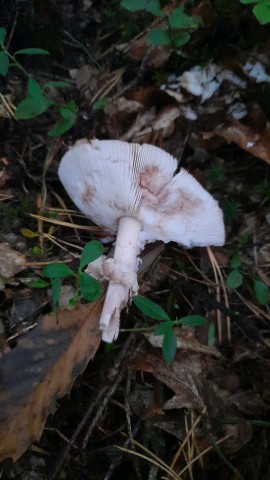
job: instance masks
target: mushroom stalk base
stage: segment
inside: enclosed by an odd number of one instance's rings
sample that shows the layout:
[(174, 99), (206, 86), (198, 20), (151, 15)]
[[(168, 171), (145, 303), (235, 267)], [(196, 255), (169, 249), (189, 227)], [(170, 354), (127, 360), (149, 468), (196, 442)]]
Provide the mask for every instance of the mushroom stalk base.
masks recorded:
[(104, 263), (103, 269), (104, 277), (110, 280), (100, 320), (100, 328), (102, 332), (102, 339), (106, 342), (110, 343), (118, 336), (121, 310), (126, 306), (130, 297), (138, 292), (137, 274), (138, 264), (137, 257), (139, 253), (138, 241), (140, 232), (142, 227), (140, 222), (134, 218), (130, 217), (122, 217), (119, 221), (117, 237), (115, 246), (114, 259), (107, 259)]

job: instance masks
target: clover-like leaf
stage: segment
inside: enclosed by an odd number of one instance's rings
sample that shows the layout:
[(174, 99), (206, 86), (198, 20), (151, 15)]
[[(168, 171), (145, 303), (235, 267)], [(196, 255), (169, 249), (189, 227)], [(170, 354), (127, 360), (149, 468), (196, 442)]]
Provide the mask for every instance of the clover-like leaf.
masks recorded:
[(60, 263), (52, 263), (44, 267), (43, 271), (43, 275), (46, 277), (53, 279), (54, 278), (64, 278), (70, 276), (75, 276), (75, 274), (67, 265)]
[(82, 252), (80, 260), (80, 265), (79, 267), (81, 271), (85, 266), (99, 258), (99, 257), (103, 255), (103, 246), (99, 241), (93, 240), (86, 244)]
[(101, 296), (102, 292), (102, 289), (100, 283), (95, 279), (91, 276), (84, 272), (80, 272), (80, 284), (81, 294), (83, 298), (91, 302), (97, 301)]
[(154, 46), (167, 46), (171, 44), (171, 39), (169, 33), (167, 29), (160, 28), (156, 28), (149, 31), (147, 35), (147, 39), (149, 43), (150, 44)]
[(15, 112), (16, 119), (30, 119), (35, 117), (45, 112), (54, 102), (46, 96), (44, 94), (40, 86), (37, 81), (33, 79), (28, 79), (27, 89), (28, 95), (18, 106)]
[(238, 271), (240, 270), (234, 269), (236, 270), (231, 271), (228, 276), (226, 280), (227, 286), (234, 289), (239, 287), (242, 285), (243, 281), (243, 275)]
[(53, 136), (51, 137), (59, 136), (67, 132), (74, 124), (77, 118), (77, 107), (74, 101), (72, 101), (58, 108), (59, 113), (61, 117), (61, 118), (48, 132), (48, 136)]

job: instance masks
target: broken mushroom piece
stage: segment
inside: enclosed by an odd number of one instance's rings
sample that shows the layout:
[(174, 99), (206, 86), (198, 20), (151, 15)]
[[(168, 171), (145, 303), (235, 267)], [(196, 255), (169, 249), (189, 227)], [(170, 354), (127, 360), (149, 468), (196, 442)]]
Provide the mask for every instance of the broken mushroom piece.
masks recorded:
[(121, 310), (126, 306), (130, 297), (138, 293), (137, 273), (139, 262), (138, 256), (146, 244), (158, 240), (165, 242), (173, 241), (186, 247), (214, 245), (223, 245), (225, 238), (223, 216), (216, 200), (199, 184), (197, 180), (183, 169), (175, 174), (177, 167), (177, 160), (161, 149), (150, 145), (131, 144), (116, 140), (88, 141), (77, 142), (64, 156), (59, 166), (59, 177), (69, 195), (78, 208), (95, 223), (103, 227), (106, 231), (117, 235), (113, 258), (101, 259), (98, 264), (99, 278), (108, 280), (109, 284), (100, 321), (103, 341), (112, 342), (118, 335)]

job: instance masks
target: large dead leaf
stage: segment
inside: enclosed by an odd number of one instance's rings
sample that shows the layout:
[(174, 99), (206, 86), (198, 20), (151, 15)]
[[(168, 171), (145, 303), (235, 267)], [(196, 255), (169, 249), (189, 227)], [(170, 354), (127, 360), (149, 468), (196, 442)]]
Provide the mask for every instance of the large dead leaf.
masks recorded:
[(161, 352), (157, 350), (148, 351), (147, 346), (142, 346), (140, 350), (132, 362), (132, 369), (151, 373), (161, 382), (166, 385), (175, 392), (174, 396), (163, 404), (163, 409), (168, 410), (180, 408), (195, 408), (202, 409), (204, 405), (201, 391), (202, 389), (202, 382), (211, 368), (213, 361), (209, 356), (182, 349), (177, 351), (175, 358), (171, 366), (166, 365)]
[(259, 133), (235, 119), (231, 124), (227, 126), (217, 127), (214, 131), (214, 133), (226, 139), (228, 143), (234, 142), (241, 148), (251, 154), (269, 163), (270, 163), (270, 125), (268, 122), (266, 125)]
[(10, 457), (15, 461), (20, 457), (32, 442), (40, 438), (48, 414), (54, 411), (56, 399), (61, 397), (70, 390), (77, 376), (83, 372), (89, 360), (93, 358), (100, 343), (99, 321), (102, 305), (102, 301), (91, 304), (82, 305), (73, 311), (64, 311), (60, 312), (57, 319), (53, 316), (48, 315), (43, 318), (38, 327), (23, 337), (15, 348), (0, 359), (0, 461)]

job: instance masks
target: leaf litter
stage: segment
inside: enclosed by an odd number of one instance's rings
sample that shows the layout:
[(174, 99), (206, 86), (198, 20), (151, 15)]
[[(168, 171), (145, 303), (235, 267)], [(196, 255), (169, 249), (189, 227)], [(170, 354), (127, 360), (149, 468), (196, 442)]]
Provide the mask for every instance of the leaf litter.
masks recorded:
[(37, 327), (19, 340), (17, 346), (2, 358), (0, 367), (1, 377), (0, 411), (0, 459), (3, 460), (10, 457), (15, 461), (21, 456), (32, 442), (40, 438), (48, 413), (54, 413), (57, 400), (70, 391), (77, 376), (82, 374), (89, 360), (93, 358), (100, 343), (99, 318), (102, 306), (101, 301), (94, 304), (82, 305), (77, 310), (59, 312), (57, 316), (48, 315), (40, 320)]
[[(0, 336), (2, 355), (0, 362), (0, 459), (14, 458), (15, 465), (3, 463), (2, 477), (8, 479), (20, 472), (23, 478), (55, 478), (60, 471), (63, 478), (117, 478), (136, 472), (137, 478), (153, 478), (151, 459), (155, 461), (156, 474), (160, 475), (164, 464), (172, 467), (174, 478), (239, 478), (267, 479), (269, 439), (270, 372), (269, 363), (269, 309), (266, 291), (253, 291), (253, 283), (260, 281), (269, 288), (269, 212), (270, 190), (268, 165), (270, 161), (269, 136), (269, 42), (267, 38), (247, 42), (242, 25), (250, 25), (246, 16), (220, 18), (218, 11), (210, 2), (195, 2), (192, 13), (203, 18), (205, 29), (198, 29), (186, 49), (181, 50), (175, 72), (170, 50), (165, 46), (148, 47), (147, 40), (148, 25), (137, 32), (123, 41), (107, 1), (105, 10), (94, 2), (84, 2), (83, 8), (74, 8), (74, 2), (68, 0), (66, 12), (58, 12), (53, 4), (43, 7), (43, 16), (38, 15), (35, 6), (35, 31), (44, 33), (44, 25), (60, 48), (56, 54), (58, 79), (68, 83), (79, 112), (78, 122), (64, 138), (54, 158), (48, 154), (52, 147), (46, 133), (51, 125), (47, 116), (25, 123), (14, 123), (13, 115), (24, 81), (7, 78), (9, 88), (3, 91), (0, 110), (3, 147), (0, 166), (0, 217), (4, 231), (1, 235), (2, 254)], [(140, 278), (141, 291), (164, 308), (172, 318), (196, 313), (206, 317), (208, 323), (202, 327), (176, 329), (177, 353), (172, 366), (166, 365), (161, 352), (162, 336), (152, 335), (156, 324), (139, 313), (133, 305), (123, 317), (123, 330), (138, 329), (134, 358), (125, 358), (119, 375), (118, 354), (128, 333), (122, 332), (119, 342), (109, 351), (100, 345), (98, 326), (101, 303), (82, 305), (76, 310), (59, 311), (58, 322), (49, 312), (49, 289), (34, 302), (25, 290), (29, 279), (41, 278), (43, 265), (59, 260), (69, 264), (78, 262), (78, 252), (90, 239), (107, 235), (74, 212), (55, 175), (59, 158), (69, 144), (81, 137), (109, 138), (152, 143), (168, 150), (213, 193), (224, 209), (228, 245), (213, 252), (216, 262), (214, 269), (205, 250), (196, 248), (187, 253), (179, 247), (152, 245), (146, 250)], [(230, 263), (235, 255), (239, 256), (238, 268), (243, 282), (235, 289), (228, 287), (226, 280), (233, 268)], [(224, 21), (237, 45), (224, 53), (224, 44), (217, 32), (223, 31)], [(47, 69), (38, 70), (29, 58), (29, 67), (34, 79), (51, 81)], [(52, 12), (71, 34), (57, 38), (52, 24)], [(61, 304), (65, 306), (73, 292), (68, 281), (62, 287)], [(20, 12), (13, 40), (18, 43), (23, 27), (24, 15)], [(87, 49), (86, 26), (93, 32), (93, 48)], [(22, 238), (20, 228), (35, 232), (33, 237)], [(145, 453), (144, 462), (135, 461), (134, 451)], [(120, 383), (114, 391), (107, 388), (116, 377)], [(202, 45), (215, 45), (214, 52), (202, 51)], [(179, 6), (179, 2), (171, 2), (166, 13)], [(217, 341), (215, 325), (218, 321), (221, 344)], [(149, 28), (161, 28), (157, 18)], [(250, 21), (256, 36), (260, 28)], [(68, 444), (68, 457), (60, 452)], [(126, 448), (127, 452), (119, 452), (114, 445)], [(219, 271), (225, 283), (226, 301)], [(42, 205), (37, 199), (42, 189)], [(31, 195), (31, 206), (24, 200)], [(197, 59), (197, 50), (205, 60)], [(81, 47), (75, 38), (82, 39)]]

